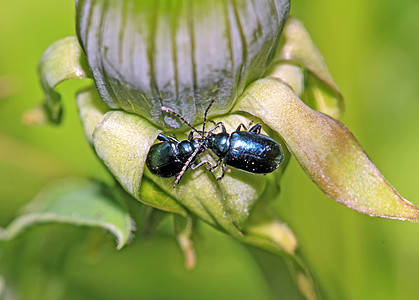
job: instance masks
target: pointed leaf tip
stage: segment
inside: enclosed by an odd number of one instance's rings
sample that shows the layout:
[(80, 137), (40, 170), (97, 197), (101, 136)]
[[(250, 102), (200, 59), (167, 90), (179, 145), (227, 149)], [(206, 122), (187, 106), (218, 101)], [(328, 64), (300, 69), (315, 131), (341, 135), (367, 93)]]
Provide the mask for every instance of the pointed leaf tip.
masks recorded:
[(281, 136), (291, 152), (311, 180), (329, 197), (345, 205), (358, 211), (369, 215), (417, 222), (419, 218), (419, 208), (405, 199), (390, 185), (368, 157), (350, 131), (340, 122), (324, 114), (313, 110), (306, 105), (297, 97), (289, 86), (280, 80), (272, 78), (266, 78), (253, 83), (245, 92), (235, 108), (249, 113), (258, 117)]

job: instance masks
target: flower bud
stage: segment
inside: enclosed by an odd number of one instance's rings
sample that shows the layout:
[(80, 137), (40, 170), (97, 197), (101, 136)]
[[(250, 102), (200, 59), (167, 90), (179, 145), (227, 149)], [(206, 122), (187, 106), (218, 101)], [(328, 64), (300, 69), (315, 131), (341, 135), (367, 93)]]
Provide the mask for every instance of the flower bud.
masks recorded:
[(192, 124), (202, 120), (205, 110), (212, 99), (217, 98), (210, 114), (220, 114), (228, 112), (248, 84), (261, 77), (276, 51), (280, 35), (289, 11), (289, 0), (231, 1), (210, 0), (192, 1), (138, 1), (128, 0), (96, 1), (86, 0), (76, 2), (77, 12), (76, 20), (78, 37), (84, 51), (102, 100), (111, 108), (141, 115), (159, 127), (177, 128), (183, 126), (179, 119), (161, 112), (161, 106), (173, 108)]

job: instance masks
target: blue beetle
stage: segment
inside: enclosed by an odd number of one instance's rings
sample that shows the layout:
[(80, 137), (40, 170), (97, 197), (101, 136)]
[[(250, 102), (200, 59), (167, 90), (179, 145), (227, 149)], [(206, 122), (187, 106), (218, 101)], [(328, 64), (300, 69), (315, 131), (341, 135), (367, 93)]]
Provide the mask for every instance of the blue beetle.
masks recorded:
[[(224, 124), (221, 122), (217, 123), (211, 122), (215, 125), (213, 129), (205, 131), (207, 116), (208, 112), (214, 101), (212, 100), (205, 112), (204, 117), (203, 127), (200, 132), (176, 112), (166, 107), (162, 107), (162, 111), (173, 114), (179, 118), (192, 129), (187, 140), (180, 141), (173, 137), (169, 137), (159, 134), (157, 138), (161, 143), (156, 144), (151, 147), (146, 160), (146, 164), (152, 174), (162, 177), (168, 178), (177, 175), (173, 188), (175, 188), (185, 172), (190, 168), (195, 169), (203, 165), (208, 165), (208, 170), (213, 171), (220, 166), (222, 169), (222, 175), (216, 179), (218, 180), (222, 179), (227, 171), (226, 165), (251, 173), (262, 174), (266, 174), (275, 170), (282, 163), (284, 155), (281, 146), (273, 139), (265, 135), (260, 134), (262, 124), (258, 123), (248, 130), (241, 123), (234, 132), (230, 134), (226, 131)], [(208, 161), (203, 161), (196, 164), (199, 155), (206, 151), (216, 162), (214, 166)], [(212, 132), (221, 126), (221, 133), (214, 133)], [(198, 134), (198, 138), (193, 137), (194, 132)], [(219, 158), (217, 160), (213, 154)], [(245, 129), (243, 132), (241, 128)]]
[[(282, 162), (284, 157), (281, 146), (273, 139), (265, 135), (260, 134), (262, 124), (258, 123), (248, 130), (243, 124), (240, 124), (234, 133), (228, 134), (223, 124), (221, 123), (222, 132), (217, 134), (208, 133), (205, 140), (205, 145), (218, 157), (217, 166), (222, 165), (223, 173), (219, 179), (223, 177), (225, 173), (225, 165), (233, 167), (247, 172), (259, 174), (266, 174), (271, 172), (278, 168)], [(241, 131), (242, 126), (246, 131)]]
[(205, 151), (205, 147), (203, 147), (204, 141), (200, 138), (193, 138), (193, 132), (191, 131), (187, 140), (180, 141), (173, 137), (160, 134), (156, 138), (163, 143), (154, 144), (150, 149), (146, 160), (146, 164), (151, 173), (160, 177), (169, 178), (181, 173), (182, 170), (185, 166), (185, 171), (190, 166), (194, 169), (193, 163), (195, 162), (199, 154)]
[[(157, 176), (167, 178), (177, 176), (173, 186), (174, 189), (188, 168), (195, 169), (205, 164), (211, 165), (209, 162), (205, 161), (195, 165), (197, 159), (200, 154), (207, 150), (205, 143), (206, 139), (206, 134), (211, 133), (215, 128), (208, 132), (205, 132), (206, 121), (208, 112), (214, 100), (212, 100), (205, 112), (202, 131), (199, 131), (181, 116), (169, 108), (161, 107), (161, 110), (175, 115), (181, 119), (187, 125), (192, 128), (187, 140), (180, 141), (173, 137), (159, 134), (157, 138), (161, 143), (152, 145), (146, 159), (146, 164), (151, 173)], [(201, 136), (198, 138), (194, 138), (193, 135), (194, 131)]]

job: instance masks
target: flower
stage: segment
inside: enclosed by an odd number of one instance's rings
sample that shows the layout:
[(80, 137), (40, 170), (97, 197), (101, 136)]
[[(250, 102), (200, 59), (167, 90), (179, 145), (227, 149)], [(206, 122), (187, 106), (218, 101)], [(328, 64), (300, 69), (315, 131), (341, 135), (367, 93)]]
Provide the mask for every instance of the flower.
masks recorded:
[[(77, 102), (86, 137), (102, 161), (120, 184), (131, 196), (145, 204), (177, 215), (176, 222), (180, 244), (192, 262), (190, 237), (193, 219), (198, 218), (244, 242), (277, 253), (293, 256), (297, 243), (293, 233), (269, 210), (270, 200), (276, 198), (280, 191), (279, 182), (291, 156), (295, 158), (312, 181), (329, 197), (367, 215), (414, 221), (418, 221), (419, 209), (398, 194), (373, 164), (349, 130), (338, 120), (343, 110), (343, 98), (332, 78), (321, 55), (300, 22), (292, 17), (288, 19), (289, 1), (259, 1), (255, 8), (251, 1), (244, 1), (240, 7), (235, 1), (196, 1), (187, 5), (180, 1), (172, 1), (159, 5), (152, 1), (77, 1), (77, 37), (69, 37), (56, 42), (47, 50), (40, 64), (41, 81), (46, 95), (46, 101), (42, 110), (46, 119), (59, 123), (61, 114), (60, 97), (54, 89), (57, 84), (66, 79), (92, 77), (96, 86), (78, 93)], [(165, 179), (154, 176), (144, 167), (148, 151), (160, 132), (185, 136), (186, 127), (178, 117), (162, 113), (161, 106), (170, 107), (196, 126), (202, 121), (206, 109), (213, 98), (217, 99), (210, 111), (211, 120), (225, 123), (228, 132), (232, 131), (241, 123), (260, 120), (266, 133), (281, 143), (286, 152), (285, 161), (279, 170), (265, 176), (245, 173), (234, 169), (219, 182), (214, 175), (203, 168), (187, 172), (177, 188), (172, 190), (173, 178)]]

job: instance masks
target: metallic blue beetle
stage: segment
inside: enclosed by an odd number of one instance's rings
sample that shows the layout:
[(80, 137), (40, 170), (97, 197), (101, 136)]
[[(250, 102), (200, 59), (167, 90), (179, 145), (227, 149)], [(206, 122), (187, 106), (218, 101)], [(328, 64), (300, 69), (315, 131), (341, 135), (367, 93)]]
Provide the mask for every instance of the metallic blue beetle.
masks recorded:
[(153, 174), (161, 177), (170, 178), (180, 173), (185, 166), (185, 171), (189, 166), (193, 169), (199, 167), (193, 165), (199, 154), (205, 151), (204, 142), (202, 138), (193, 138), (193, 132), (190, 132), (188, 140), (180, 141), (173, 137), (169, 136), (167, 137), (160, 133), (157, 138), (157, 139), (163, 143), (154, 144), (150, 149), (146, 161), (146, 165)]
[[(180, 141), (173, 137), (167, 137), (161, 134), (156, 138), (163, 142), (156, 144), (151, 147), (146, 160), (146, 164), (152, 174), (167, 178), (177, 175), (173, 187), (174, 189), (188, 168), (195, 169), (205, 164), (208, 165), (208, 170), (213, 171), (219, 166), (222, 168), (223, 173), (217, 180), (223, 178), (227, 170), (226, 165), (251, 173), (264, 174), (272, 172), (282, 163), (284, 155), (281, 146), (273, 139), (265, 135), (260, 134), (262, 124), (258, 123), (248, 130), (242, 123), (232, 134), (228, 134), (222, 122), (216, 123), (214, 128), (205, 132), (207, 114), (214, 101), (213, 99), (205, 112), (202, 132), (196, 129), (180, 115), (168, 108), (162, 107), (163, 111), (176, 115), (178, 117), (192, 129), (187, 140)], [(217, 164), (213, 165), (208, 161), (203, 161), (197, 164), (196, 161), (199, 155), (207, 151)], [(222, 133), (212, 133), (217, 127), (221, 127)], [(194, 132), (198, 134), (198, 138), (193, 137)], [(246, 131), (241, 131), (242, 127)], [(219, 158), (216, 159), (213, 154)]]
[[(238, 169), (252, 173), (264, 174), (272, 172), (282, 163), (284, 155), (281, 146), (274, 140), (267, 136), (260, 134), (262, 124), (258, 123), (247, 131), (244, 125), (240, 124), (236, 130), (230, 134), (227, 133), (223, 124), (221, 122), (222, 133), (214, 134), (211, 131), (206, 137), (205, 144), (214, 154), (218, 156), (217, 167), (220, 163), (224, 171), (226, 165), (231, 166)], [(246, 131), (240, 131), (242, 126)]]

